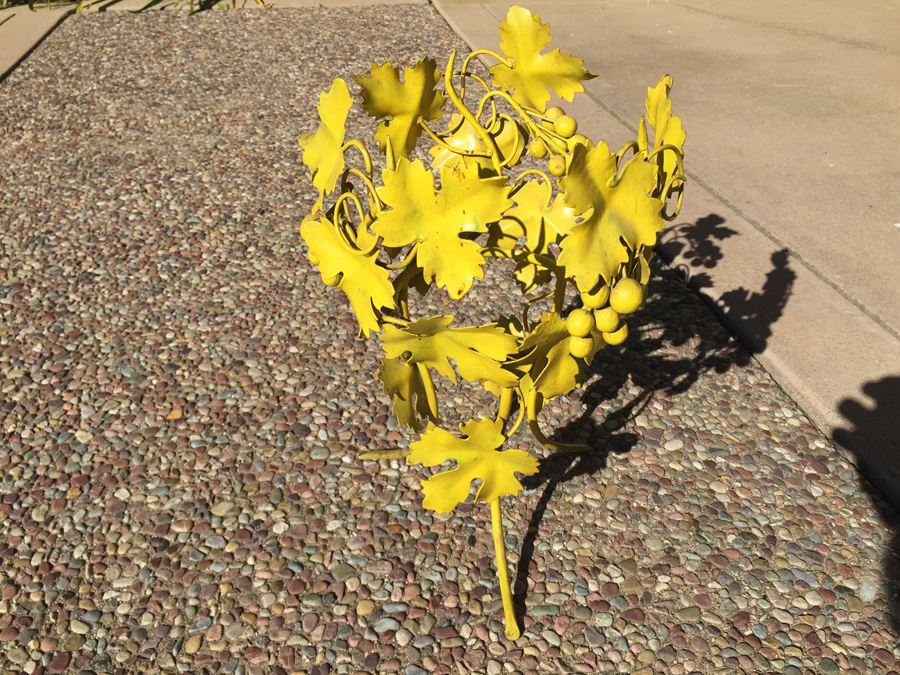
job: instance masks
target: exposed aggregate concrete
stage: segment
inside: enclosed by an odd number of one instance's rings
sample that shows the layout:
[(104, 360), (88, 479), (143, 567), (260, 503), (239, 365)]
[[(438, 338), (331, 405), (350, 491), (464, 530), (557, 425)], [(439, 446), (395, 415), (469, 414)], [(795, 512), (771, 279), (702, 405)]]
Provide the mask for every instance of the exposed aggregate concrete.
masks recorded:
[[(465, 507), (447, 518), (422, 511), (418, 487), (420, 467), (356, 461), (356, 450), (406, 444), (377, 381), (378, 342), (357, 339), (355, 322), (341, 294), (324, 286), (305, 258), (295, 229), (314, 194), (297, 159), (296, 136), (315, 127), (315, 97), (337, 75), (348, 77), (386, 59), (405, 64), (465, 47), (428, 6), (399, 8), (94, 15), (69, 18), (0, 88), (0, 309), (0, 668), (9, 672), (189, 672), (263, 673), (432, 672), (889, 672), (900, 658), (881, 571), (890, 536), (851, 467), (670, 270), (659, 270), (647, 306), (635, 319), (628, 344), (601, 356), (586, 390), (548, 406), (542, 424), (598, 445), (597, 456), (549, 459), (520, 501), (505, 500), (508, 547), (527, 629), (517, 645), (504, 639), (486, 509)], [(512, 304), (515, 290), (499, 265), (458, 312), (469, 323)], [(490, 396), (440, 385), (450, 420), (483, 414)], [(349, 123), (356, 134), (371, 133), (371, 123), (357, 113)], [(431, 311), (458, 309), (437, 296), (429, 300)], [(539, 452), (523, 433), (513, 444)]]

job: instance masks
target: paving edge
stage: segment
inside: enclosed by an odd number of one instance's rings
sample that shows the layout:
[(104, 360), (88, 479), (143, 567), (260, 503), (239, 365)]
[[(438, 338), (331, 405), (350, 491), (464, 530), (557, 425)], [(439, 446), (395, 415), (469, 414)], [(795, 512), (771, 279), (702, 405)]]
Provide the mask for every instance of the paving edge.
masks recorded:
[[(18, 6), (0, 10), (0, 42), (4, 45), (0, 52), (0, 82), (4, 81), (43, 41), (54, 30), (69, 16), (74, 13), (74, 7), (62, 8), (31, 10), (26, 6)], [(17, 28), (13, 32), (13, 24)], [(19, 15), (28, 12), (23, 16)]]

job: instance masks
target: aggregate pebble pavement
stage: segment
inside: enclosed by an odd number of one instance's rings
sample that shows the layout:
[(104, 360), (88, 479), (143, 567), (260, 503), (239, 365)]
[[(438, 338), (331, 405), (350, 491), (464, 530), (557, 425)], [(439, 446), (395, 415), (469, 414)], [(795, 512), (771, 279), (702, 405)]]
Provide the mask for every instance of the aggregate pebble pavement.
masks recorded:
[[(306, 259), (295, 229), (313, 194), (298, 163), (296, 136), (315, 127), (314, 97), (337, 75), (350, 76), (386, 59), (405, 64), (465, 47), (427, 5), (362, 9), (95, 15), (69, 18), (0, 87), (0, 165), (8, 168), (0, 189), (0, 664), (2, 672), (418, 673), (605, 672), (892, 672), (900, 658), (884, 572), (891, 535), (851, 465), (723, 329), (674, 272), (661, 267), (626, 347), (602, 353), (586, 389), (547, 408), (542, 424), (598, 446), (593, 456), (546, 459), (521, 500), (505, 499), (507, 541), (525, 633), (515, 645), (505, 640), (486, 509), (466, 507), (447, 517), (421, 509), (418, 466), (357, 461), (356, 451), (405, 444), (377, 382), (378, 343), (356, 338), (356, 324), (341, 294), (325, 287)], [(501, 270), (480, 284), (459, 312), (469, 323), (509, 302), (515, 291)], [(491, 401), (483, 392), (444, 388), (448, 420), (478, 416)], [(370, 134), (371, 123), (356, 113), (350, 128)], [(513, 444), (540, 452), (522, 433)], [(450, 310), (450, 303), (435, 297), (431, 309)]]

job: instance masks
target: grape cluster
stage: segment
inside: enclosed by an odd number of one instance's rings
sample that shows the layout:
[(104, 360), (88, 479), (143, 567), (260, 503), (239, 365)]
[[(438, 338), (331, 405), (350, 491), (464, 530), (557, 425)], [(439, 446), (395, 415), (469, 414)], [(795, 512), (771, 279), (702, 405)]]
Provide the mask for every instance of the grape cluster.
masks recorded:
[[(585, 144), (589, 141), (586, 136), (577, 133), (577, 121), (569, 115), (560, 107), (551, 107), (544, 112), (542, 121), (539, 126), (545, 133), (531, 142), (528, 147), (529, 154), (538, 159), (546, 157), (548, 153), (548, 146), (556, 153), (567, 153), (577, 144)], [(560, 177), (566, 174), (566, 157), (562, 154), (553, 154), (548, 161), (548, 172), (555, 177)]]
[(595, 340), (599, 337), (604, 345), (620, 346), (628, 337), (628, 326), (621, 318), (636, 311), (643, 302), (645, 295), (645, 287), (636, 280), (627, 277), (620, 280), (610, 289), (610, 285), (602, 284), (595, 292), (581, 294), (583, 308), (572, 310), (566, 318), (566, 328), (570, 336), (568, 344), (571, 355), (576, 358), (586, 358), (592, 351)]

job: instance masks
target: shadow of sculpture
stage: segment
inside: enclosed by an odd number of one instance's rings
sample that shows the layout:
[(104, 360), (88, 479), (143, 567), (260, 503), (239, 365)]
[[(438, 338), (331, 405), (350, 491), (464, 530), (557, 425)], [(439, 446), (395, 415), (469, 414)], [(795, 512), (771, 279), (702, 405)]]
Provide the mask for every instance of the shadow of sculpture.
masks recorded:
[(789, 255), (787, 249), (782, 249), (772, 254), (771, 258), (772, 268), (768, 274), (761, 293), (751, 293), (742, 288), (723, 293), (717, 305), (727, 322), (740, 330), (741, 340), (752, 353), (759, 353), (764, 350), (771, 335), (771, 328), (782, 314), (786, 302), (790, 295), (796, 275), (789, 267)]
[(847, 422), (849, 428), (836, 429), (832, 436), (833, 441), (853, 453), (860, 475), (861, 486), (868, 492), (884, 521), (891, 529), (893, 535), (885, 553), (883, 565), (885, 591), (892, 628), (900, 631), (900, 516), (892, 505), (900, 503), (900, 421), (900, 375), (893, 375), (864, 385), (862, 393), (871, 403), (848, 398), (842, 401), (838, 409)]
[[(788, 249), (780, 249), (771, 255), (772, 268), (768, 273), (761, 292), (751, 292), (743, 287), (723, 292), (717, 301), (711, 299), (703, 292), (714, 287), (709, 272), (722, 260), (723, 254), (719, 242), (739, 235), (736, 231), (726, 226), (723, 218), (716, 214), (709, 214), (692, 223), (684, 223), (671, 228), (658, 249), (661, 257), (679, 271), (691, 288), (701, 292), (701, 296), (733, 331), (748, 350), (754, 354), (763, 352), (771, 335), (771, 328), (783, 313), (784, 306), (791, 294), (796, 275), (790, 268)], [(684, 261), (674, 264), (676, 257)]]
[[(709, 214), (692, 223), (679, 224), (667, 232), (664, 255), (669, 261), (680, 255), (687, 261), (684, 265), (692, 270), (714, 268), (722, 258), (723, 254), (718, 242), (737, 235), (736, 231), (724, 226), (725, 220), (717, 214)], [(704, 288), (709, 286), (708, 276), (693, 273), (691, 275), (706, 280)]]
[[(691, 276), (683, 269), (661, 269), (657, 262), (645, 306), (628, 320), (632, 335), (622, 349), (605, 349), (594, 358), (581, 398), (584, 408), (580, 416), (557, 430), (552, 436), (556, 441), (585, 443), (593, 448), (593, 452), (580, 455), (555, 454), (541, 461), (539, 472), (523, 481), (526, 489), (543, 488), (524, 536), (514, 582), (514, 604), (520, 620), (524, 617), (529, 570), (543, 517), (559, 484), (605, 469), (608, 455), (627, 453), (640, 441), (638, 435), (620, 430), (643, 410), (657, 392), (673, 395), (685, 392), (707, 372), (725, 373), (732, 367), (747, 365), (753, 354), (763, 349), (790, 296), (795, 277), (786, 250), (775, 253), (761, 291), (755, 292), (740, 288), (725, 293), (721, 304), (708, 303), (721, 318), (750, 323), (754, 326), (753, 339), (742, 345), (730, 337), (706, 306), (694, 294), (686, 292), (684, 276), (695, 281), (690, 285), (697, 287), (698, 275)], [(668, 242), (669, 252), (676, 250), (696, 269), (710, 270), (721, 260), (720, 240), (736, 235), (717, 214), (710, 214), (691, 224), (676, 227), (677, 240)], [(608, 412), (601, 423), (596, 419), (595, 412), (603, 403), (615, 400), (629, 383), (639, 391), (623, 404)]]

